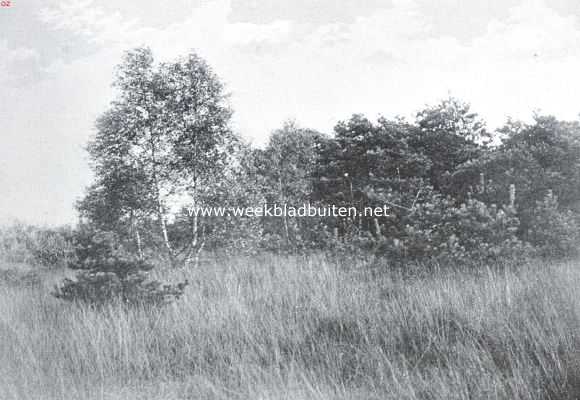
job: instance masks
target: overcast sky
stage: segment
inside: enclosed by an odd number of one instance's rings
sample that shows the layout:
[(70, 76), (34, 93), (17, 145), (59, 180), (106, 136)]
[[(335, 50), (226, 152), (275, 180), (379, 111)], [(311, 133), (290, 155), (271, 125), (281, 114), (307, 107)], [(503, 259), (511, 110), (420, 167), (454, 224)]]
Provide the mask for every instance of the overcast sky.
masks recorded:
[(580, 0), (303, 0), (174, 0), (165, 2), (145, 0), (106, 1), (102, 0), (13, 0), (10, 8), (0, 8), (0, 222), (16, 217), (23, 221), (44, 224), (71, 223), (75, 217), (73, 205), (91, 179), (84, 148), (96, 117), (110, 102), (112, 73), (124, 50), (141, 45), (149, 45), (159, 60), (170, 59), (193, 49), (208, 61), (228, 86), (235, 112), (235, 129), (258, 144), (287, 118), (294, 118), (303, 126), (330, 132), (336, 122), (360, 111), (375, 119), (378, 114), (410, 116), (426, 103), (432, 103), (450, 94), (469, 101), (493, 129), (503, 123), (507, 116), (527, 120), (536, 108), (564, 119), (576, 119), (580, 109)]

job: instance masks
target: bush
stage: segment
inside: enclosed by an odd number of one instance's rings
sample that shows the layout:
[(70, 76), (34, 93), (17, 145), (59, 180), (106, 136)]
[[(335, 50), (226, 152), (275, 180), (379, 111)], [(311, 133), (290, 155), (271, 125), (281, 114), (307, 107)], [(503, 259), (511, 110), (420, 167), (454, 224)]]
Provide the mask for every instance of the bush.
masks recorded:
[(0, 258), (4, 261), (11, 263), (25, 263), (32, 264), (33, 258), (30, 248), (31, 239), (33, 232), (32, 228), (21, 224), (15, 224), (1, 229), (0, 230)]
[(76, 259), (68, 266), (72, 269), (81, 270), (75, 280), (65, 279), (61, 287), (57, 287), (53, 294), (58, 298), (70, 301), (80, 302), (95, 306), (101, 306), (108, 303), (115, 302), (132, 305), (163, 305), (181, 297), (188, 283), (187, 281), (174, 285), (164, 285), (156, 281), (147, 281), (148, 273), (153, 267), (150, 263), (137, 259), (123, 248), (116, 234), (98, 230), (82, 225), (76, 233), (74, 242)]
[(58, 266), (66, 266), (71, 259), (74, 253), (72, 243), (72, 231), (68, 228), (64, 227), (54, 229), (42, 228), (20, 224), (15, 224), (0, 230), (0, 258), (11, 263), (23, 263), (33, 265), (39, 265), (51, 267)]
[(397, 265), (410, 262), (435, 261), (446, 263), (467, 264), (523, 259), (531, 252), (531, 247), (518, 239), (517, 234), (519, 222), (514, 210), (508, 207), (499, 208), (495, 205), (489, 206), (479, 200), (470, 200), (456, 208), (450, 199), (435, 195), (430, 201), (418, 204), (413, 212), (401, 217), (397, 222), (399, 232), (395, 236), (382, 238), (377, 248), (377, 255), (385, 258), (388, 263)]
[(152, 269), (151, 265), (141, 261), (131, 261), (112, 259), (95, 264), (91, 270), (78, 273), (76, 280), (65, 279), (63, 285), (55, 290), (54, 295), (58, 298), (70, 301), (76, 301), (97, 306), (101, 306), (108, 303), (115, 302), (132, 305), (163, 305), (181, 297), (188, 282), (183, 282), (176, 285), (163, 285), (156, 281), (146, 282), (147, 278), (146, 272)]
[(72, 246), (72, 231), (63, 228), (59, 230), (38, 230), (32, 238), (30, 246), (30, 250), (36, 264), (47, 266), (66, 266), (73, 256), (74, 250)]
[(579, 227), (573, 212), (559, 210), (558, 198), (549, 193), (542, 201), (538, 201), (535, 208), (531, 211), (529, 228), (526, 233), (526, 238), (536, 249), (539, 255), (545, 257), (562, 258), (576, 255), (578, 253)]

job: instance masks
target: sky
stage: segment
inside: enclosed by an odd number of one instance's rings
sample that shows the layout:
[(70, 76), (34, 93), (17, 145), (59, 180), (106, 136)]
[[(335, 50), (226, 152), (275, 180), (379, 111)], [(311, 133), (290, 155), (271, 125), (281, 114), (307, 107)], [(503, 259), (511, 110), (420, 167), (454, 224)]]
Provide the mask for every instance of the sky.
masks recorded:
[(111, 79), (124, 51), (139, 46), (150, 46), (158, 61), (170, 60), (193, 51), (205, 58), (225, 83), (234, 111), (233, 129), (258, 146), (286, 120), (293, 119), (305, 127), (329, 133), (337, 122), (361, 112), (372, 118), (403, 116), (410, 118), (421, 108), (452, 95), (469, 102), (494, 130), (510, 117), (528, 121), (536, 109), (563, 119), (577, 119), (580, 112), (580, 3), (576, 0), (282, 0), (174, 0), (167, 2), (147, 0), (11, 0), (9, 7), (0, 7), (0, 223), (17, 219), (44, 226), (75, 222), (74, 202), (80, 198), (92, 178), (85, 146), (94, 131), (94, 121), (112, 99)]

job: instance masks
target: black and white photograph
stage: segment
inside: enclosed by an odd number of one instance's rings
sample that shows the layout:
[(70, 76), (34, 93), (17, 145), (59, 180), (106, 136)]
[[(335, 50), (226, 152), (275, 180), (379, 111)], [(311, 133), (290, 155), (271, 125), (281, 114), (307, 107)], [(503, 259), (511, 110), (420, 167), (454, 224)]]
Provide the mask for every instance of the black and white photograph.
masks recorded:
[(0, 0), (0, 400), (580, 400), (580, 1), (569, 0)]

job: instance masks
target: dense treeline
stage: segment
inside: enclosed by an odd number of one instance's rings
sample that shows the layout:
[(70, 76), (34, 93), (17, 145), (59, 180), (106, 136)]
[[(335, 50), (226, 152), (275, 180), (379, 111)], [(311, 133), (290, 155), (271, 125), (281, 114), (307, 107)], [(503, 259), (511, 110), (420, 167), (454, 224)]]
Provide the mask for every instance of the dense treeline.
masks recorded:
[[(252, 148), (231, 131), (229, 121), (232, 113), (222, 84), (206, 63), (194, 54), (173, 63), (155, 64), (149, 49), (129, 51), (119, 69), (116, 84), (120, 96), (98, 120), (97, 133), (89, 147), (98, 179), (78, 206), (84, 222), (98, 229), (116, 233), (130, 251), (142, 255), (161, 252), (175, 265), (191, 263), (203, 249), (225, 248), (239, 250), (269, 249), (289, 250), (325, 247), (339, 242), (356, 243), (386, 253), (391, 260), (414, 260), (444, 256), (448, 258), (504, 257), (534, 250), (543, 255), (566, 256), (575, 250), (577, 230), (580, 146), (579, 124), (537, 115), (533, 124), (510, 121), (499, 131), (489, 133), (484, 122), (463, 102), (453, 97), (418, 112), (414, 121), (381, 118), (375, 122), (359, 114), (337, 124), (332, 135), (302, 128), (290, 121), (271, 135), (265, 148)], [(389, 216), (376, 218), (204, 217), (187, 214), (187, 207), (235, 206), (240, 207), (274, 204), (305, 205), (367, 207), (393, 205)]]

